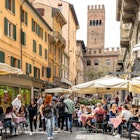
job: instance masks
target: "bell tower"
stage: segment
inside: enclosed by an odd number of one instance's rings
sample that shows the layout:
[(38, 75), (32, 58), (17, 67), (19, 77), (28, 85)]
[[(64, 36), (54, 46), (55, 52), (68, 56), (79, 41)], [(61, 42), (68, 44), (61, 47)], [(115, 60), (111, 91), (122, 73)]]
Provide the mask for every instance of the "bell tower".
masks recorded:
[(102, 49), (104, 48), (105, 32), (105, 10), (104, 5), (90, 5), (92, 6), (88, 6), (87, 21), (87, 48), (98, 48)]

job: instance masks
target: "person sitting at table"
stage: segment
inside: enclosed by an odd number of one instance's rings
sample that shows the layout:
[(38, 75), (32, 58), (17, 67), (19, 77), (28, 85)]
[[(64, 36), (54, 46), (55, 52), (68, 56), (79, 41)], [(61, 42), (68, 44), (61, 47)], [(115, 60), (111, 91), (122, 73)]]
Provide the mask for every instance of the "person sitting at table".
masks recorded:
[(13, 135), (17, 134), (16, 133), (16, 125), (14, 121), (15, 118), (17, 118), (16, 114), (14, 112), (14, 107), (10, 106), (6, 108), (5, 118), (8, 119), (7, 122), (8, 125), (9, 123), (10, 133)]
[(111, 109), (109, 111), (109, 118), (116, 118), (117, 114), (117, 104), (113, 103), (115, 104), (112, 104)]
[(88, 114), (93, 117), (91, 118), (93, 119), (88, 119), (86, 123), (87, 125), (93, 128), (96, 128), (91, 124), (94, 124), (97, 120), (98, 122), (98, 115), (103, 115), (104, 116), (105, 115), (105, 111), (102, 107), (102, 104), (101, 103), (97, 103), (97, 107), (95, 109), (92, 113), (93, 114)]
[(128, 110), (128, 106), (125, 104), (123, 104), (122, 107), (122, 111), (120, 115), (117, 117), (120, 117), (122, 120), (121, 124), (118, 126), (117, 131), (118, 134), (114, 136), (116, 137), (114, 138), (120, 138), (122, 131), (122, 125), (126, 124), (126, 126), (129, 120), (132, 116), (132, 112), (131, 114), (130, 110)]
[(82, 125), (80, 117), (82, 114), (86, 114), (87, 112), (86, 107), (85, 109), (85, 105), (80, 105), (80, 108), (77, 113), (78, 118), (78, 122), (81, 126)]

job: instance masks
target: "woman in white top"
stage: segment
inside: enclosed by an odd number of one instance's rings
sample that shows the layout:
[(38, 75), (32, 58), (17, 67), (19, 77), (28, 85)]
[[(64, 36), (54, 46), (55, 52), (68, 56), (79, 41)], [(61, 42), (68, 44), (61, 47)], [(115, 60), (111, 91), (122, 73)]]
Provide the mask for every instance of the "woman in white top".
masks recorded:
[(120, 138), (122, 129), (121, 125), (126, 123), (127, 125), (127, 123), (132, 116), (132, 114), (128, 108), (127, 104), (123, 104), (125, 105), (122, 105), (122, 111), (119, 117), (123, 118), (122, 119), (122, 123), (118, 126), (117, 130), (118, 134), (114, 137), (119, 138)]

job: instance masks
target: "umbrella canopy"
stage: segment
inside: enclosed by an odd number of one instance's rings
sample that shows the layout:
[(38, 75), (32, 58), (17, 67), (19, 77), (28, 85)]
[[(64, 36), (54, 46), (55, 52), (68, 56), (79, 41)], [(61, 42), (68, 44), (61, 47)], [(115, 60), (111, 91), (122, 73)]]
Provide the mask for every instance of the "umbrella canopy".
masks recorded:
[(99, 79), (93, 80), (88, 82), (73, 86), (72, 89), (72, 91), (76, 91), (86, 93), (104, 93), (111, 92), (117, 90), (128, 90), (129, 80), (122, 79), (117, 77), (106, 75), (108, 76), (103, 77)]
[(130, 82), (129, 89), (130, 92), (139, 93), (140, 93), (140, 77), (135, 77), (137, 78), (132, 78)]
[(70, 91), (68, 89), (60, 88), (53, 88), (51, 89), (45, 89), (45, 92), (50, 93), (65, 93)]
[(4, 63), (0, 63), (0, 75), (11, 74), (22, 74), (22, 73), (21, 69), (15, 68), (16, 67), (11, 67), (11, 66)]

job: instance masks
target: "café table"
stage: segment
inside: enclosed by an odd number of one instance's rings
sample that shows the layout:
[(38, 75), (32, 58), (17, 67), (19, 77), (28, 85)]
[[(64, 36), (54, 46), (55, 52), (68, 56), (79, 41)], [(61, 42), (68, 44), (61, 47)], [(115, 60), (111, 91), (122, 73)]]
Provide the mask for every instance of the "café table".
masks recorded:
[(93, 118), (91, 114), (82, 114), (81, 116), (80, 114), (80, 119), (83, 125), (85, 125), (88, 119), (89, 120), (93, 119)]

